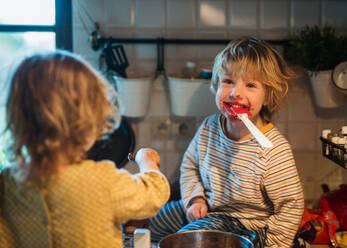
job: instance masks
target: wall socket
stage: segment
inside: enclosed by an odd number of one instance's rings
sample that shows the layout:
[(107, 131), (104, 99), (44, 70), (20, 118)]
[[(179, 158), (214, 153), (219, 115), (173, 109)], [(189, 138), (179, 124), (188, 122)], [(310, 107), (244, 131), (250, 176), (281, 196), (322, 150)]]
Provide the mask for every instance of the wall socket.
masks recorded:
[(151, 131), (152, 129), (152, 139), (156, 139), (169, 138), (171, 134), (171, 123), (170, 119), (165, 119), (167, 120), (152, 120), (151, 122), (152, 126)]
[(191, 139), (194, 135), (196, 131), (195, 127), (197, 122), (188, 120), (187, 121), (183, 121), (177, 122), (172, 123), (171, 128), (171, 135), (174, 136), (178, 136), (183, 137), (189, 139)]
[(196, 125), (196, 122), (189, 119), (189, 120), (172, 121), (169, 119), (156, 119), (158, 120), (153, 120), (151, 121), (152, 129), (151, 127), (152, 133), (152, 139), (175, 138), (173, 137), (186, 138), (190, 139), (194, 136), (196, 129), (195, 130)]

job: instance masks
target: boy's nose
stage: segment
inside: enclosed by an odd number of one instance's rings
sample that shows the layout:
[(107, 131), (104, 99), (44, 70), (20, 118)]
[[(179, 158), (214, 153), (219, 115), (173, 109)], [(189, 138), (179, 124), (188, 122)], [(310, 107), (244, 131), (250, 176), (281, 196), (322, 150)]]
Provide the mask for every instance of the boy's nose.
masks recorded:
[(231, 97), (238, 98), (242, 96), (242, 90), (240, 86), (236, 86), (231, 90), (230, 95)]

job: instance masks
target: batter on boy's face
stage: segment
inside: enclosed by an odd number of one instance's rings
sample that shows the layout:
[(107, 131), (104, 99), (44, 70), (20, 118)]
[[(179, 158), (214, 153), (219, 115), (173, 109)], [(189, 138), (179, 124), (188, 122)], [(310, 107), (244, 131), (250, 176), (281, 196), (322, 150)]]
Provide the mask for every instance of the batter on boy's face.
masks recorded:
[(217, 89), (216, 96), (216, 103), (218, 108), (227, 120), (234, 122), (239, 122), (239, 119), (231, 116), (224, 108), (224, 103), (229, 105), (242, 107), (247, 109), (251, 114), (250, 119), (256, 123), (261, 120), (260, 113), (265, 101), (265, 86), (260, 82), (256, 80), (248, 80), (244, 79), (239, 76), (233, 76), (227, 73), (222, 75), (221, 74), (219, 85)]

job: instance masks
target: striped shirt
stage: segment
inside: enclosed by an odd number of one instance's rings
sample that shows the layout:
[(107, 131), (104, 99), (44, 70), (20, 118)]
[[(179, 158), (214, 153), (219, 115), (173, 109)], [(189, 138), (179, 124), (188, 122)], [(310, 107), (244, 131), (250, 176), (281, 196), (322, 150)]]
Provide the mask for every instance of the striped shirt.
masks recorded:
[(295, 235), (301, 221), (304, 205), (303, 192), (290, 145), (285, 138), (271, 122), (260, 129), (270, 140), (275, 145), (271, 148), (262, 148), (253, 137), (240, 142), (233, 141), (226, 137), (221, 127), (221, 114), (216, 114), (208, 117), (204, 120), (184, 155), (181, 168), (181, 193), (185, 208), (194, 197), (203, 197), (207, 200), (209, 207), (209, 212), (223, 213), (232, 217), (238, 218), (249, 230), (256, 230), (267, 226), (268, 230), (266, 242), (266, 247), (291, 247)]

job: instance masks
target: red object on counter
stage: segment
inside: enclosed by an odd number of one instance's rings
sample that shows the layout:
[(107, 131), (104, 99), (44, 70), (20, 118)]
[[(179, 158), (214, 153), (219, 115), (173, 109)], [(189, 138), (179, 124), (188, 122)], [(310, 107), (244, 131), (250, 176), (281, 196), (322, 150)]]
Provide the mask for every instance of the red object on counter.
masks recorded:
[(336, 248), (337, 242), (335, 233), (337, 230), (346, 231), (347, 229), (347, 185), (345, 184), (340, 185), (340, 189), (330, 191), (328, 185), (324, 184), (322, 186), (324, 193), (321, 197), (319, 201), (319, 209), (309, 209), (305, 208), (301, 224), (298, 231), (298, 235), (302, 238), (308, 242), (312, 244), (328, 244), (332, 245)]
[(339, 230), (347, 230), (347, 184), (341, 184), (339, 189), (331, 191), (329, 189), (327, 185), (322, 185), (323, 188), (325, 193), (323, 195), (320, 200), (320, 207), (327, 211), (329, 209), (333, 211), (337, 218), (339, 222)]
[(335, 215), (331, 210), (327, 211), (321, 209), (309, 209), (305, 208), (301, 224), (298, 231), (299, 236), (311, 244), (333, 244), (331, 243), (337, 244), (336, 236), (335, 233), (338, 228), (338, 221)]

